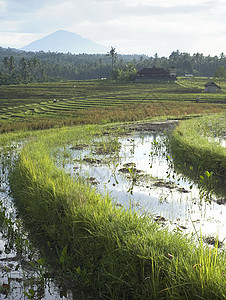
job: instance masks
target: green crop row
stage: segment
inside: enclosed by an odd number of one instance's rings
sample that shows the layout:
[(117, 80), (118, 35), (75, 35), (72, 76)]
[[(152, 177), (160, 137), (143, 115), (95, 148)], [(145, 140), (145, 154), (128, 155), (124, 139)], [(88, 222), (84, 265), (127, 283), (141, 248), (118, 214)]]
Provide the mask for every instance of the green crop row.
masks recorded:
[[(163, 114), (174, 116), (180, 115), (179, 111), (186, 114), (193, 114), (222, 112), (224, 110), (226, 101), (224, 92), (217, 94), (207, 94), (203, 92), (204, 88), (198, 90), (191, 87), (198, 84), (201, 86), (206, 79), (198, 79), (190, 81), (182, 79), (175, 83), (122, 83), (106, 80), (74, 81), (51, 83), (32, 84), (13, 86), (0, 86), (0, 131), (2, 132), (24, 128), (28, 128), (32, 122), (32, 128), (43, 128), (44, 124), (47, 126), (61, 126), (65, 124), (93, 123), (111, 121), (127, 121), (159, 116)], [(108, 116), (105, 121), (106, 112), (98, 113), (97, 108), (101, 109), (105, 108), (108, 109)], [(143, 113), (135, 111), (135, 105), (143, 106)], [(123, 110), (124, 105), (131, 108), (131, 113), (125, 114)], [(201, 98), (198, 105), (194, 102), (197, 98)], [(91, 117), (92, 110), (96, 112), (96, 115)], [(109, 115), (109, 107), (112, 111), (112, 116)], [(114, 111), (118, 105), (117, 116)], [(187, 103), (190, 103), (190, 108), (188, 109)], [(215, 104), (210, 107), (208, 103)], [(157, 109), (156, 104), (160, 107)]]
[(203, 184), (207, 183), (210, 192), (213, 187), (225, 196), (226, 186), (226, 148), (221, 145), (221, 140), (224, 144), (226, 141), (226, 116), (225, 115), (217, 115), (201, 117), (181, 122), (177, 128), (174, 131), (171, 138), (171, 148), (175, 163), (180, 171), (185, 169), (186, 174), (196, 179), (198, 183)]
[(172, 233), (156, 224), (150, 216), (142, 216), (130, 210), (125, 210), (114, 205), (109, 197), (101, 195), (96, 191), (77, 177), (73, 179), (55, 165), (51, 153), (56, 153), (61, 148), (73, 142), (77, 145), (90, 145), (94, 136), (101, 135), (107, 128), (99, 126), (83, 126), (85, 127), (64, 128), (47, 131), (39, 134), (36, 139), (25, 146), (22, 151), (11, 177), (11, 187), (20, 212), (24, 219), (25, 223), (38, 242), (48, 245), (47, 252), (51, 250), (51, 258), (56, 267), (67, 278), (73, 279), (81, 288), (90, 289), (97, 299), (138, 299), (142, 300), (147, 299), (206, 299), (211, 300), (224, 299), (226, 295), (225, 274), (225, 257), (223, 252), (218, 252), (217, 248), (204, 247), (202, 242), (198, 245), (188, 236), (184, 236), (178, 232)]
[(151, 93), (147, 95), (133, 96), (128, 95), (119, 97), (115, 96), (110, 98), (109, 97), (93, 98), (85, 98), (74, 100), (66, 100), (60, 101), (51, 104), (51, 101), (46, 102), (26, 104), (24, 107), (23, 105), (17, 106), (13, 106), (6, 108), (2, 108), (0, 111), (1, 112), (0, 119), (12, 113), (17, 114), (25, 114), (29, 114), (30, 111), (34, 111), (36, 113), (47, 113), (53, 111), (66, 112), (66, 111), (82, 109), (83, 108), (91, 108), (97, 106), (109, 106), (125, 104), (143, 103), (147, 103), (151, 101), (190, 101), (194, 102), (198, 95), (202, 99), (199, 101), (205, 101), (209, 102), (220, 101), (220, 102), (224, 101), (224, 97), (213, 98), (208, 95), (199, 95), (190, 94), (192, 95), (156, 94)]

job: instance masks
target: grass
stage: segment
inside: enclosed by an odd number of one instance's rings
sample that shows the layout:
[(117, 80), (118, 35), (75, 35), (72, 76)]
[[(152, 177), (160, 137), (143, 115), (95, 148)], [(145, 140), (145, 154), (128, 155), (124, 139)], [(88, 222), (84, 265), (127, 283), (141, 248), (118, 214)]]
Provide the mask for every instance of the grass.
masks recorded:
[[(18, 210), (31, 234), (40, 245), (46, 260), (51, 265), (66, 278), (73, 280), (73, 284), (92, 291), (94, 299), (222, 299), (226, 298), (225, 263), (225, 251), (218, 252), (217, 243), (214, 247), (204, 246), (201, 240), (199, 245), (190, 237), (177, 232), (172, 233), (162, 228), (148, 215), (140, 215), (131, 210), (115, 207), (109, 195), (103, 196), (79, 177), (72, 178), (56, 165), (56, 156), (61, 156), (62, 166), (70, 156), (63, 150), (69, 143), (75, 146), (90, 145), (93, 139), (104, 134), (112, 126), (111, 122), (119, 122), (174, 118), (184, 118), (188, 116), (225, 112), (225, 94), (203, 94), (204, 85), (208, 80), (206, 78), (186, 79), (181, 78), (176, 84), (162, 84), (118, 83), (111, 81), (85, 81), (33, 84), (16, 86), (0, 86), (0, 132), (7, 132), (0, 135), (1, 149), (14, 141), (26, 141), (10, 177), (11, 188)], [(184, 148), (191, 149), (188, 141), (197, 139), (197, 145), (207, 139), (201, 135), (210, 131), (200, 129), (199, 134), (195, 134), (196, 123), (190, 133), (192, 138), (187, 140)], [(96, 145), (95, 151), (101, 150), (108, 154), (112, 147), (117, 151), (120, 146), (115, 138), (112, 143)], [(222, 149), (215, 153), (219, 159), (222, 153)], [(182, 123), (185, 129), (193, 123)], [(201, 97), (200, 103), (194, 102), (197, 97)], [(220, 133), (214, 124), (214, 132)], [(204, 155), (208, 160), (210, 151)], [(197, 118), (203, 125), (204, 119)], [(208, 120), (216, 120), (214, 115)], [(70, 128), (65, 125), (78, 125)], [(101, 125), (82, 125), (84, 124), (103, 124)], [(187, 136), (187, 132), (181, 135)], [(208, 138), (212, 138), (208, 132)], [(55, 97), (57, 102), (53, 103)]]
[(106, 128), (101, 126), (81, 126), (73, 128), (63, 128), (39, 133), (38, 138), (23, 148), (19, 159), (11, 176), (11, 186), (15, 200), (28, 228), (35, 237), (42, 242), (51, 254), (53, 262), (65, 276), (70, 278), (81, 287), (90, 289), (95, 292), (94, 299), (221, 299), (225, 299), (226, 295), (225, 266), (225, 252), (218, 252), (217, 245), (213, 248), (196, 244), (189, 236), (185, 236), (177, 232), (173, 233), (161, 228), (147, 215), (142, 216), (131, 210), (115, 207), (108, 195), (104, 196), (88, 185), (84, 184), (79, 178), (73, 179), (61, 169), (57, 168), (51, 155), (57, 147), (61, 147), (73, 142), (78, 145), (89, 144), (94, 136), (102, 135)]
[[(225, 112), (225, 93), (213, 94), (204, 93), (204, 85), (208, 78), (185, 79), (181, 78), (175, 83), (118, 83), (113, 81), (103, 80), (79, 81), (73, 81), (54, 83), (31, 84), (15, 86), (0, 86), (0, 132), (8, 132), (13, 130), (30, 129), (45, 129), (59, 126), (111, 122), (131, 121), (148, 118), (164, 116), (176, 117), (184, 115), (204, 114), (209, 113)], [(200, 103), (195, 103), (195, 100), (200, 97)], [(53, 102), (54, 98), (58, 102)]]
[(225, 138), (226, 126), (226, 119), (225, 115), (215, 115), (213, 116), (205, 116), (181, 122), (177, 128), (174, 131), (171, 137), (171, 148), (175, 164), (180, 171), (186, 171), (187, 174), (196, 179), (201, 184), (207, 184), (209, 192), (212, 190), (213, 186), (221, 191), (225, 196), (226, 190), (226, 148), (216, 141), (216, 139)]

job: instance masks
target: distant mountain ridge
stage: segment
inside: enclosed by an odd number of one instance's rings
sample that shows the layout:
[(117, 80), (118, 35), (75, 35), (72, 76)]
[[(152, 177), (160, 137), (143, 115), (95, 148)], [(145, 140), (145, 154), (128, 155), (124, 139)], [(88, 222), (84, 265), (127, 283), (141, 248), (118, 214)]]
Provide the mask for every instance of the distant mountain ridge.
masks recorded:
[(94, 42), (88, 38), (84, 38), (78, 34), (63, 30), (59, 30), (55, 32), (35, 41), (28, 44), (20, 49), (21, 50), (37, 52), (40, 51), (48, 52), (49, 51), (54, 52), (58, 52), (78, 54), (83, 53), (90, 54), (94, 54), (98, 53), (101, 54), (106, 53), (109, 49), (104, 46)]

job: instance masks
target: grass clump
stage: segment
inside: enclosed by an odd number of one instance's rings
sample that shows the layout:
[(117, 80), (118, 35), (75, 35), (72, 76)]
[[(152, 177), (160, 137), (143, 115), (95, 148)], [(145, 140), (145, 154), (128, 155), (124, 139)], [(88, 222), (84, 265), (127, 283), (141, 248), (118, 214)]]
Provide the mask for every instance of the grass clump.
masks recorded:
[(63, 145), (69, 142), (75, 141), (83, 143), (86, 135), (86, 141), (101, 131), (101, 127), (87, 127), (57, 129), (50, 134), (40, 135), (39, 139), (30, 143), (24, 147), (11, 175), (11, 186), (18, 208), (31, 232), (52, 255), (52, 261), (64, 275), (82, 287), (92, 289), (95, 293), (95, 299), (220, 299), (224, 299), (226, 295), (225, 266), (225, 259), (224, 252), (218, 253), (217, 246), (213, 248), (205, 247), (201, 244), (197, 246), (189, 237), (160, 228), (151, 217), (139, 214), (131, 210), (126, 210), (115, 206), (108, 195), (102, 195), (78, 178), (73, 179), (62, 170), (56, 166), (50, 154), (56, 146)]
[(217, 189), (223, 190), (223, 194), (226, 195), (226, 148), (220, 144), (221, 139), (225, 141), (226, 123), (226, 119), (225, 115), (213, 115), (211, 116), (205, 116), (180, 122), (179, 126), (174, 131), (170, 140), (170, 145), (174, 159), (175, 165), (181, 170), (186, 170), (188, 174), (196, 178), (199, 182), (207, 185), (208, 190), (211, 190), (214, 186)]

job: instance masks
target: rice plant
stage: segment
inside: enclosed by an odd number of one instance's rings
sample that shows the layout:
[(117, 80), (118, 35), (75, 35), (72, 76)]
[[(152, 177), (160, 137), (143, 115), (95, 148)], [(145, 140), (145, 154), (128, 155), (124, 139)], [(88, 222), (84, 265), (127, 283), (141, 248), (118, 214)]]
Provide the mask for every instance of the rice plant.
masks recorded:
[(84, 144), (84, 139), (88, 140), (97, 133), (101, 134), (101, 126), (90, 127), (68, 128), (54, 130), (49, 134), (40, 134), (40, 138), (28, 144), (22, 151), (19, 159), (11, 176), (11, 185), (16, 203), (30, 231), (42, 245), (47, 245), (51, 251), (51, 260), (64, 276), (68, 277), (81, 287), (91, 289), (97, 299), (224, 299), (226, 295), (225, 266), (225, 252), (217, 250), (217, 245), (213, 248), (194, 241), (191, 236), (183, 235), (179, 232), (171, 233), (167, 228), (163, 229), (149, 215), (140, 215), (131, 209), (127, 210), (115, 206), (108, 195), (103, 196), (95, 189), (85, 183), (78, 177), (72, 178), (61, 169), (56, 166), (50, 154), (54, 147), (67, 144), (73, 139)]

